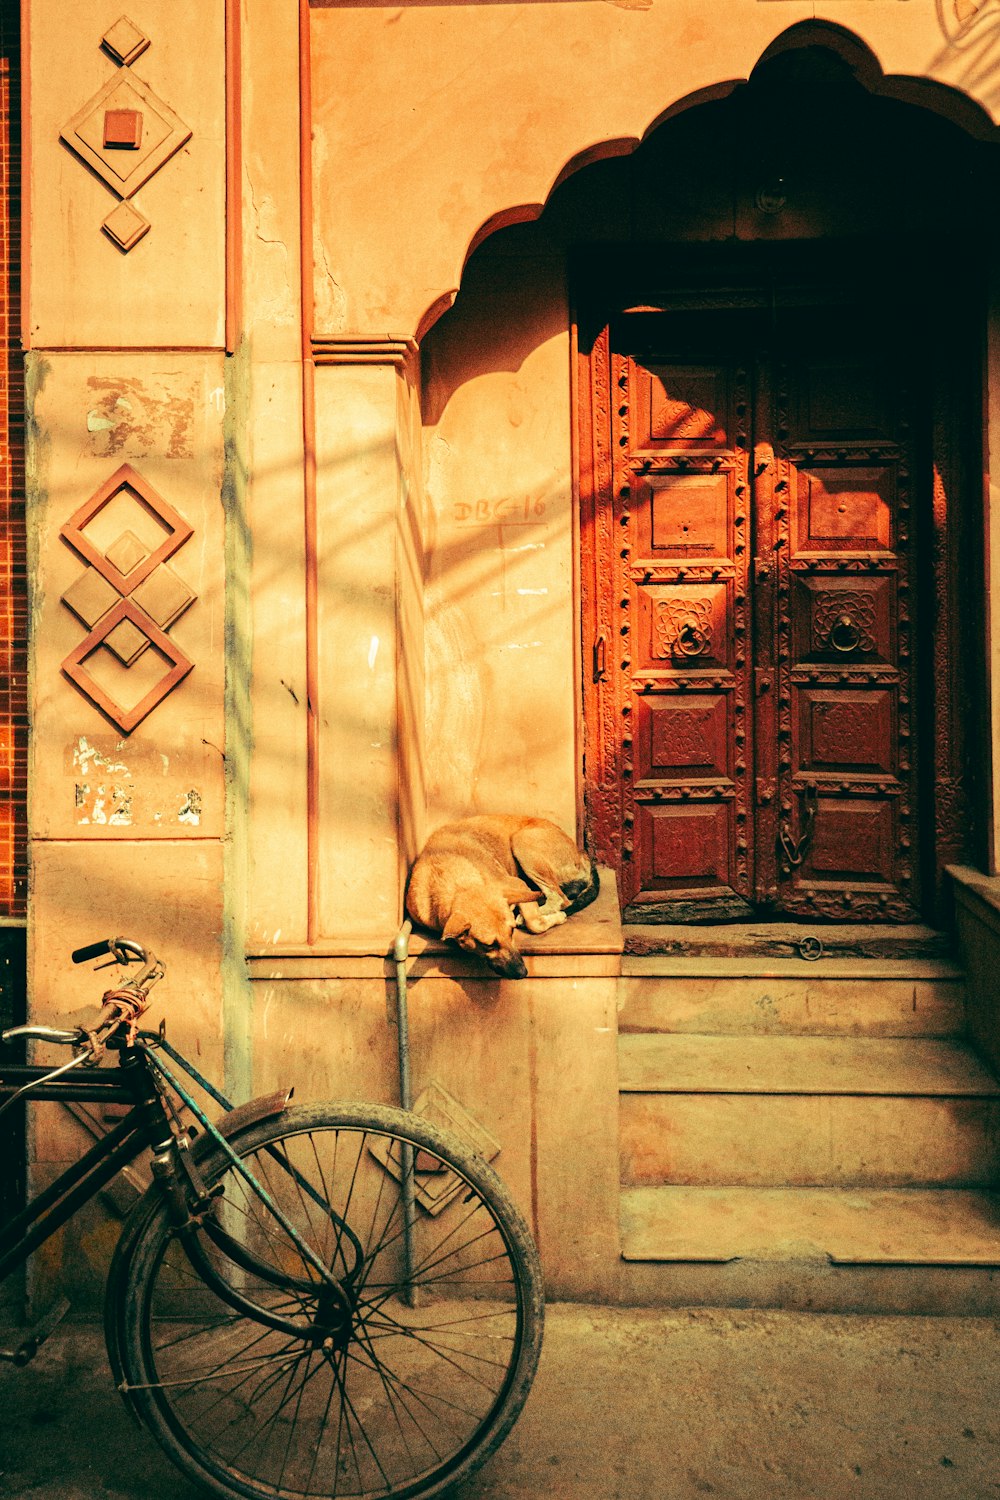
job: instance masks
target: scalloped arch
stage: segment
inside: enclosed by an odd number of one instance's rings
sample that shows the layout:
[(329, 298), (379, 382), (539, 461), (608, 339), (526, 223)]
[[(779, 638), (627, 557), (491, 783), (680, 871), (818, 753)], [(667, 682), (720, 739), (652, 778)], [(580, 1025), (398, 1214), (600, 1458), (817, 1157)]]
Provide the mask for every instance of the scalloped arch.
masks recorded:
[[(856, 79), (869, 93), (913, 105), (944, 117), (975, 138), (990, 141), (1000, 140), (1000, 129), (987, 110), (969, 91), (933, 78), (885, 72), (873, 48), (853, 30), (829, 21), (802, 21), (789, 26), (766, 47), (746, 76), (708, 82), (673, 102), (651, 120), (641, 135), (606, 139), (589, 144), (569, 158), (558, 172), (541, 202), (515, 204), (490, 214), (472, 237), (463, 256), (456, 288), (434, 300), (421, 319), (416, 335), (418, 343), (455, 301), (470, 257), (489, 238), (501, 229), (537, 220), (559, 186), (582, 169), (596, 162), (630, 155), (662, 124), (694, 107), (722, 100), (747, 83), (759, 66), (782, 53), (808, 47), (820, 47), (835, 53), (847, 64)], [(966, 45), (974, 42), (974, 23), (961, 35)]]

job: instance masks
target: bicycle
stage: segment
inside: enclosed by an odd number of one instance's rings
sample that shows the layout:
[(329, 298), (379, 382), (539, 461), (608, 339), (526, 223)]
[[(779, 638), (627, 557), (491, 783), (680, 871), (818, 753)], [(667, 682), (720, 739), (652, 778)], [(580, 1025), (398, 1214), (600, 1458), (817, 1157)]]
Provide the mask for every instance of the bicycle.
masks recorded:
[[(252, 1101), (211, 1123), (180, 1074), (225, 1104), (223, 1097), (159, 1032), (138, 1029), (164, 965), (136, 941), (117, 937), (83, 947), (71, 955), (76, 964), (99, 958), (142, 969), (107, 991), (93, 1026), (68, 1030), (29, 1024), (2, 1033), (4, 1044), (30, 1039), (72, 1047), (73, 1058), (55, 1068), (0, 1063), (0, 1113), (20, 1099), (113, 1103), (131, 1106), (107, 1134), (0, 1230), (0, 1282), (126, 1166), (148, 1149), (153, 1180), (124, 1223), (106, 1281), (105, 1332), (114, 1382), (134, 1415), (182, 1472), (223, 1500), (338, 1500), (341, 1496), (429, 1500), (470, 1476), (504, 1440), (524, 1405), (537, 1366), (544, 1318), (539, 1261), (529, 1231), (492, 1167), (449, 1133), (396, 1107), (350, 1102), (291, 1105), (289, 1091)], [(42, 1322), (8, 1358), (25, 1364), (49, 1331)]]

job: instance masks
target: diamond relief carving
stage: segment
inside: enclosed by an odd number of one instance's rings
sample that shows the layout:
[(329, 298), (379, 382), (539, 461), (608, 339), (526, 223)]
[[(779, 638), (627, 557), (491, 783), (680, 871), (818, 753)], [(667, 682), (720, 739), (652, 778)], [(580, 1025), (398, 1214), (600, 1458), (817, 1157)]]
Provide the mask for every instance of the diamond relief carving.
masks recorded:
[[(123, 464), (61, 528), (60, 535), (82, 558), (93, 566), (123, 595), (128, 595), (163, 562), (173, 555), (193, 535), (193, 528), (128, 464)], [(123, 494), (130, 496), (167, 533), (158, 546), (138, 560), (126, 572), (117, 566), (112, 556), (86, 535), (86, 528), (91, 525), (110, 502)], [(125, 561), (115, 544), (110, 550)]]
[(121, 65), (127, 66), (136, 60), (150, 45), (150, 40), (127, 16), (122, 16), (102, 37), (102, 45), (112, 58)]
[[(122, 465), (60, 529), (61, 538), (89, 565), (62, 595), (62, 601), (89, 633), (61, 664), (66, 677), (124, 734), (129, 734), (183, 679), (195, 665), (166, 633), (196, 600), (196, 594), (166, 562), (193, 534), (191, 526), (129, 464)], [(122, 703), (98, 679), (87, 664), (100, 651), (107, 653), (126, 671), (151, 651), (164, 660), (166, 671), (147, 686), (148, 674), (135, 702)], [(102, 540), (104, 512), (114, 502), (116, 515), (134, 505), (136, 528), (145, 532), (148, 542), (127, 527), (106, 544)]]
[(123, 253), (128, 253), (152, 227), (143, 214), (127, 201), (191, 139), (192, 131), (153, 89), (133, 72), (130, 65), (149, 48), (150, 39), (126, 16), (122, 16), (102, 37), (101, 46), (121, 67), (61, 130), (60, 137), (75, 155), (97, 174), (121, 201), (104, 220), (101, 227)]
[(150, 223), (131, 202), (121, 201), (102, 222), (102, 228), (119, 247), (126, 253), (136, 245), (150, 229)]
[[(108, 81), (62, 130), (60, 138), (121, 197), (128, 198), (156, 173), (191, 137), (192, 132), (155, 92), (127, 68)], [(105, 115), (139, 113), (142, 117), (141, 142), (134, 150), (123, 150), (105, 143)]]

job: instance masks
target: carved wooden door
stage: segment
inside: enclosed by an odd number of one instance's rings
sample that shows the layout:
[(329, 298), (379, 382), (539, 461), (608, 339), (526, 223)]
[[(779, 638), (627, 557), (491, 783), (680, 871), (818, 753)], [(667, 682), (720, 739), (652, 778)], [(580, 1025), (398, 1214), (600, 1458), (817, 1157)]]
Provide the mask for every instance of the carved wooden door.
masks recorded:
[(912, 564), (909, 528), (912, 425), (903, 354), (886, 355), (870, 323), (844, 309), (771, 315), (729, 309), (721, 313), (626, 314), (603, 330), (591, 352), (591, 424), (584, 432), (584, 493), (593, 503), (584, 525), (585, 592), (591, 638), (586, 753), (589, 834), (596, 854), (619, 868), (623, 906), (631, 920), (733, 919), (761, 911), (848, 920), (906, 920), (916, 915), (915, 796), (908, 598)]

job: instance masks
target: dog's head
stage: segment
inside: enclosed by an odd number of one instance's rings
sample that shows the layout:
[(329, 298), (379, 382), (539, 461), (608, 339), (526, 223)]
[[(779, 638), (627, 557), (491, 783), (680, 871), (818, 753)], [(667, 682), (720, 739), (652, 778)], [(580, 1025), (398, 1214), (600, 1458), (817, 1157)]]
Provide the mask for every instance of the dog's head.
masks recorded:
[(483, 890), (464, 890), (457, 893), (449, 918), (443, 930), (443, 937), (458, 944), (463, 950), (481, 956), (495, 972), (503, 977), (517, 979), (526, 977), (527, 969), (514, 944), (515, 918), (514, 911), (502, 894)]

